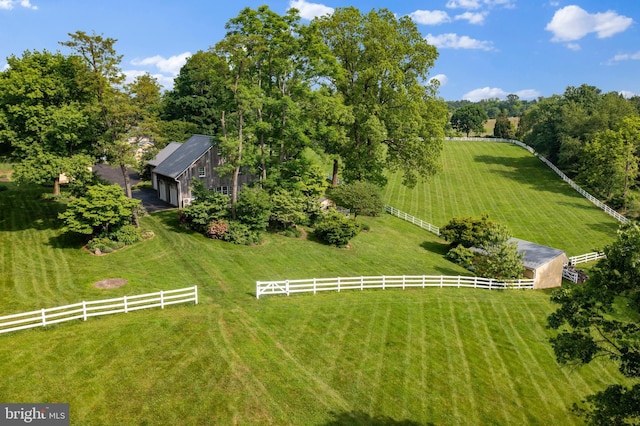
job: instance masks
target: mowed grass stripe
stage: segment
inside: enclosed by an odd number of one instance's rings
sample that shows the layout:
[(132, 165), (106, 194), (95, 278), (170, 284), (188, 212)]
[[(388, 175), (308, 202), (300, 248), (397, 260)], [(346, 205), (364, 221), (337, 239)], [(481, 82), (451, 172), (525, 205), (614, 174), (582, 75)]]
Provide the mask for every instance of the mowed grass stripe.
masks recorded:
[[(408, 194), (406, 202), (395, 197), (395, 187), (400, 185), (400, 177), (396, 174), (389, 176), (389, 183), (383, 192), (386, 203), (435, 225), (442, 226), (455, 216), (479, 216), (487, 212), (491, 218), (508, 226), (512, 231), (514, 236), (564, 250), (569, 255), (584, 254), (614, 240), (618, 223), (581, 196), (538, 159), (524, 149), (504, 143), (463, 141), (445, 142), (442, 156), (443, 172), (425, 181), (420, 181)], [(429, 201), (433, 195), (425, 194), (435, 194), (437, 200), (435, 204)]]
[[(501, 415), (500, 423), (505, 423), (512, 420), (516, 416), (522, 413), (523, 402), (518, 398), (515, 400), (511, 399), (512, 405), (515, 403), (517, 409), (515, 412), (508, 406), (502, 396), (506, 394), (516, 396), (516, 392), (512, 385), (508, 372), (504, 366), (505, 363), (493, 337), (487, 326), (487, 319), (482, 305), (474, 298), (468, 298), (468, 305), (471, 310), (473, 319), (471, 323), (473, 330), (473, 336), (470, 337), (481, 346), (479, 348), (480, 364), (476, 368), (482, 368), (482, 364), (486, 366), (489, 377), (484, 380), (490, 387), (488, 394), (495, 402), (495, 406), (500, 407)], [(492, 409), (492, 413), (484, 414), (487, 421), (495, 420), (496, 412)], [(519, 421), (524, 423), (525, 419), (524, 417)], [(486, 409), (486, 403), (481, 406)]]
[(564, 400), (554, 385), (549, 374), (545, 373), (539, 360), (534, 354), (527, 343), (532, 340), (529, 333), (524, 334), (521, 330), (521, 324), (504, 305), (495, 305), (491, 305), (502, 318), (501, 325), (505, 335), (513, 346), (523, 348), (517, 352), (517, 362), (514, 366), (521, 372), (518, 376), (522, 376), (521, 384), (534, 389), (538, 407), (544, 413), (553, 413), (558, 411), (558, 401)]

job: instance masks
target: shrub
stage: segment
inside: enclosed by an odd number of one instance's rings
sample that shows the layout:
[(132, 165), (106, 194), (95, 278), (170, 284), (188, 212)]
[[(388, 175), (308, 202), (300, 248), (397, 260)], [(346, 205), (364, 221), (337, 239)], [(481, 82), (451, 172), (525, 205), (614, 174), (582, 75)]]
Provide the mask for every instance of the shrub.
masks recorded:
[(367, 182), (358, 181), (339, 186), (329, 191), (328, 196), (339, 206), (344, 207), (349, 209), (353, 212), (354, 216), (360, 215), (369, 216), (378, 216), (384, 208), (384, 203), (382, 197), (380, 188), (374, 184)]
[(453, 262), (467, 269), (471, 269), (473, 265), (475, 254), (471, 249), (467, 248), (462, 245), (458, 245), (447, 252), (446, 257)]
[(247, 188), (243, 188), (236, 206), (236, 216), (239, 221), (247, 225), (252, 229), (257, 230), (264, 230), (267, 228), (271, 214), (272, 205), (269, 194), (264, 189), (258, 188)]
[(104, 253), (110, 253), (125, 246), (125, 244), (121, 242), (110, 239), (106, 237), (97, 237), (90, 240), (87, 244), (87, 248), (93, 253), (99, 252)]
[(360, 231), (360, 226), (354, 219), (348, 218), (334, 210), (332, 210), (317, 222), (314, 232), (316, 237), (328, 244), (337, 246), (338, 247), (344, 247), (348, 244), (350, 239), (354, 237)]
[(220, 238), (224, 241), (231, 242), (236, 244), (249, 245), (261, 243), (262, 237), (260, 232), (253, 230), (245, 224), (235, 221), (229, 222), (228, 229)]
[(210, 223), (206, 233), (210, 238), (217, 239), (222, 239), (229, 229), (229, 225), (227, 221), (223, 220), (213, 221)]
[(131, 245), (140, 241), (142, 241), (142, 234), (139, 228), (138, 228), (133, 225), (124, 225), (111, 235), (112, 239), (119, 242), (123, 243), (125, 245)]

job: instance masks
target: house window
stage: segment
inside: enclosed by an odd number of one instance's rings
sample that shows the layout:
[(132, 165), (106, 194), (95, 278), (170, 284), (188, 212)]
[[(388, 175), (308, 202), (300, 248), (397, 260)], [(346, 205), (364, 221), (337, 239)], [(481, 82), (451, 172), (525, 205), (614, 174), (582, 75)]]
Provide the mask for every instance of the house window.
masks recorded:
[(202, 177), (206, 177), (206, 171), (205, 167), (198, 167), (198, 176), (202, 178)]
[(217, 192), (221, 193), (225, 195), (229, 195), (229, 187), (227, 186), (221, 186), (216, 188), (216, 192)]

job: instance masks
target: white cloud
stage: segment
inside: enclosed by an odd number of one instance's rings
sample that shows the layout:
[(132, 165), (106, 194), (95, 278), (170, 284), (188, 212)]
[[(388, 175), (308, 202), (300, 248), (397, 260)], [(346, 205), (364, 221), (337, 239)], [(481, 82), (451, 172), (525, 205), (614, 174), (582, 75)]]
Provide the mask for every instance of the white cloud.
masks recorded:
[(576, 43), (567, 43), (566, 47), (570, 49), (570, 50), (577, 51), (581, 50), (581, 48), (580, 44)]
[(618, 92), (621, 95), (625, 98), (628, 99), (635, 96), (640, 96), (640, 95), (630, 91), (623, 90)]
[(483, 87), (485, 88), (481, 88), (475, 89), (463, 95), (462, 99), (472, 101), (470, 102), (475, 102), (479, 101), (483, 99), (498, 98), (504, 98), (508, 93), (501, 89), (497, 88)]
[(607, 64), (611, 65), (612, 64), (618, 62), (630, 60), (640, 60), (640, 51), (630, 54), (618, 54), (616, 55), (608, 61), (607, 60)]
[(481, 7), (481, 3), (480, 0), (449, 0), (446, 4), (447, 9), (448, 8), (454, 8), (473, 9), (477, 9)]
[(412, 20), (418, 24), (425, 25), (436, 25), (452, 21), (448, 14), (444, 11), (437, 10), (433, 11), (425, 10), (417, 10), (409, 14), (409, 16)]
[(552, 19), (544, 29), (553, 33), (552, 42), (574, 41), (580, 39), (591, 33), (596, 33), (598, 38), (607, 38), (625, 30), (633, 23), (633, 19), (625, 16), (620, 15), (615, 12), (610, 10), (603, 13), (597, 13), (591, 14), (578, 6), (574, 5), (570, 5), (556, 11)]
[(480, 12), (476, 13), (470, 12), (466, 12), (455, 16), (455, 20), (466, 20), (471, 24), (480, 24), (484, 23), (484, 20), (488, 13), (484, 12)]
[(439, 86), (441, 87), (445, 85), (448, 81), (448, 77), (444, 74), (437, 74), (435, 75), (428, 80), (429, 84), (431, 84), (433, 80), (437, 80), (439, 82)]
[(0, 9), (8, 10), (12, 10), (16, 5), (18, 5), (22, 7), (34, 10), (36, 10), (39, 8), (36, 6), (31, 4), (29, 0), (0, 0)]
[[(148, 73), (154, 78), (155, 78), (162, 87), (167, 90), (172, 88), (174, 83), (174, 75), (169, 76), (164, 74), (157, 74)], [(135, 70), (126, 70), (122, 72), (125, 74), (125, 84), (129, 84), (133, 82), (135, 78), (143, 75), (149, 71)]]
[(515, 8), (515, 0), (484, 0), (484, 3), (490, 6), (502, 6), (506, 8), (511, 9)]
[(185, 52), (180, 54), (165, 58), (159, 55), (154, 56), (141, 59), (135, 59), (131, 61), (131, 64), (137, 66), (148, 66), (150, 65), (155, 67), (162, 72), (172, 74), (173, 76), (177, 75), (182, 67), (186, 62), (187, 59), (192, 55), (191, 52)]
[(524, 99), (536, 99), (541, 96), (540, 92), (534, 89), (526, 89), (518, 91), (514, 94), (518, 95), (519, 98)]
[[(507, 92), (500, 88), (483, 87), (485, 88), (481, 88), (475, 89), (467, 93), (461, 97), (465, 100), (468, 100), (472, 102), (477, 102), (483, 99), (499, 98), (504, 99), (509, 94), (514, 92)], [(534, 99), (540, 96), (540, 93), (534, 89), (523, 89), (514, 93), (521, 99)]]
[(472, 10), (478, 9), (485, 5), (489, 7), (500, 6), (507, 8), (515, 8), (515, 0), (452, 0), (448, 0), (446, 4), (446, 8), (456, 8)]
[(308, 2), (304, 0), (289, 0), (289, 8), (293, 8), (297, 9), (300, 13), (300, 17), (304, 19), (310, 20), (316, 17), (333, 14), (334, 10), (333, 8), (318, 3), (314, 3)]
[(425, 37), (429, 43), (439, 48), (468, 49), (478, 49), (488, 51), (496, 50), (495, 49), (492, 42), (488, 41), (483, 41), (471, 38), (467, 36), (459, 36), (454, 33), (448, 33), (435, 36), (430, 33)]

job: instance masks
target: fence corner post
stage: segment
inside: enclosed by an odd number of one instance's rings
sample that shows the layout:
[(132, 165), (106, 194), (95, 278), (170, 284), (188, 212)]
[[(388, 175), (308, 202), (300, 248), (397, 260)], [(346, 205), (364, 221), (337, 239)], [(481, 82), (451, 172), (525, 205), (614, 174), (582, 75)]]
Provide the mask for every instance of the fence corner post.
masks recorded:
[(194, 289), (195, 303), (197, 306), (198, 302), (198, 286), (196, 285), (195, 284)]
[(83, 312), (83, 320), (86, 321), (87, 321), (87, 312), (86, 301), (84, 301), (82, 302)]

